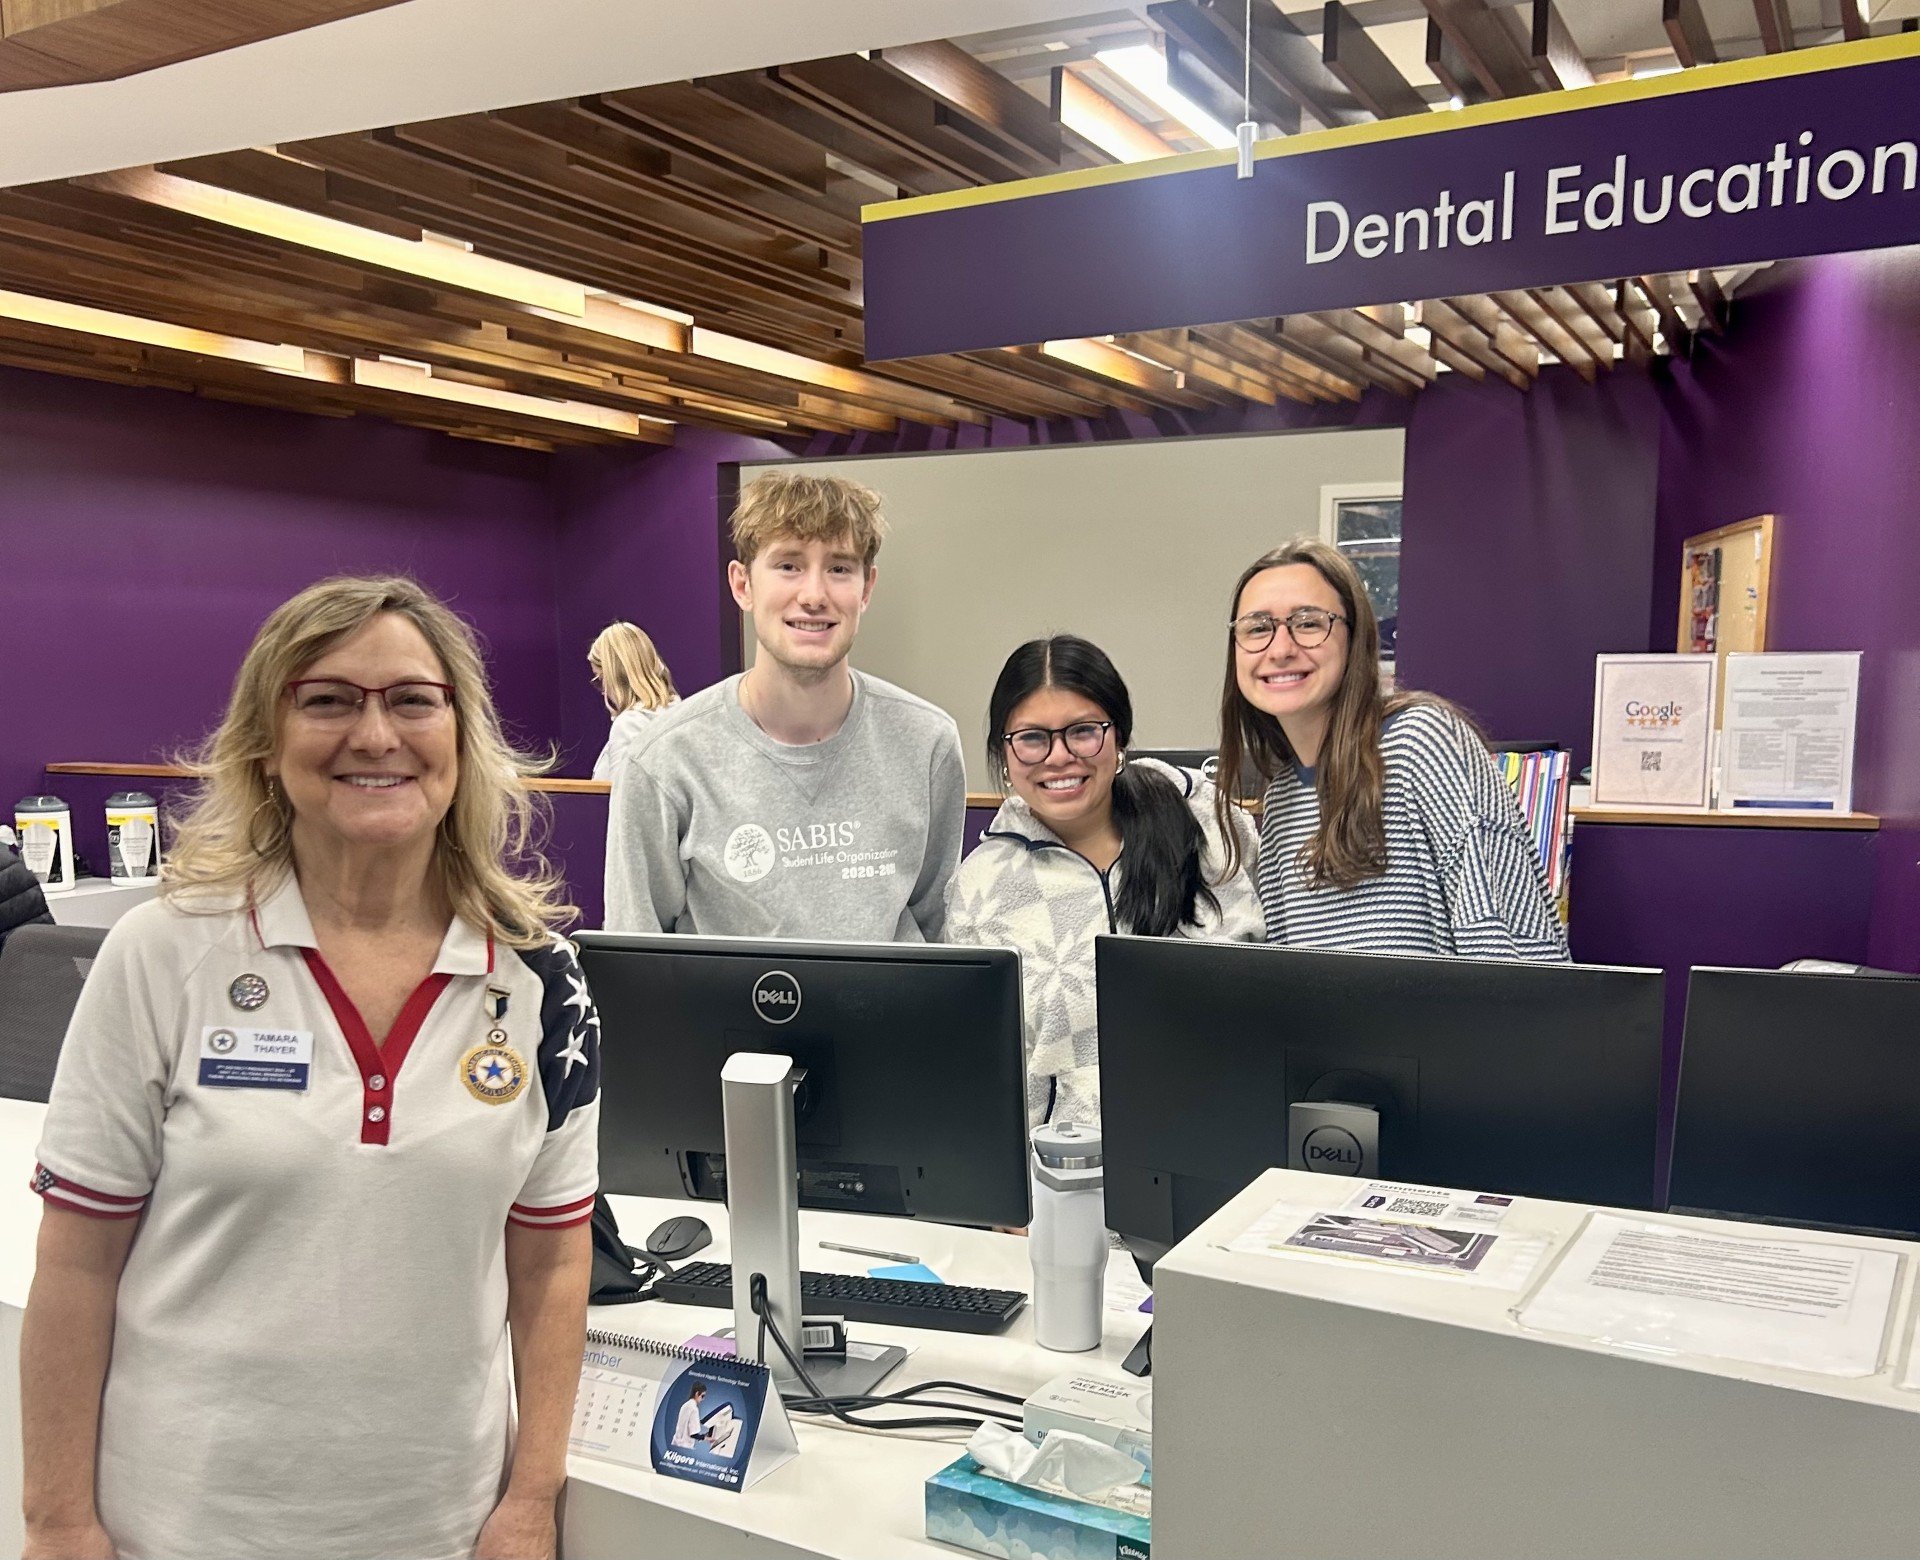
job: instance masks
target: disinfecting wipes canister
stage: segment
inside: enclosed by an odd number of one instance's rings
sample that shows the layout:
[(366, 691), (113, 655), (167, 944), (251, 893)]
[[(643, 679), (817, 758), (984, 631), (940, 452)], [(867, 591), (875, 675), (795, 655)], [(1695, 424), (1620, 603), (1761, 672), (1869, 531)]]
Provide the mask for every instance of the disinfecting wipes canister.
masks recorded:
[(27, 796), (16, 804), (14, 820), (21, 855), (48, 895), (69, 892), (73, 887), (75, 873), (71, 815), (66, 803), (52, 795)]
[(116, 883), (148, 885), (157, 883), (159, 878), (158, 850), (159, 846), (157, 803), (144, 792), (126, 791), (109, 796), (106, 805), (111, 880)]

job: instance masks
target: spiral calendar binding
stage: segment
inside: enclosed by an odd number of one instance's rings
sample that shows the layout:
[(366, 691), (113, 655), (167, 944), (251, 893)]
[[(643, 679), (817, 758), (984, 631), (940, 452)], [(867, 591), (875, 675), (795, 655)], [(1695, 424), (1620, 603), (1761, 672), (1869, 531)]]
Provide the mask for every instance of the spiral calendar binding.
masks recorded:
[[(682, 1362), (692, 1362), (705, 1359), (731, 1359), (735, 1357), (708, 1350), (694, 1349), (643, 1336), (588, 1328), (585, 1335), (587, 1343), (641, 1352)], [(741, 1360), (742, 1365), (756, 1363)]]

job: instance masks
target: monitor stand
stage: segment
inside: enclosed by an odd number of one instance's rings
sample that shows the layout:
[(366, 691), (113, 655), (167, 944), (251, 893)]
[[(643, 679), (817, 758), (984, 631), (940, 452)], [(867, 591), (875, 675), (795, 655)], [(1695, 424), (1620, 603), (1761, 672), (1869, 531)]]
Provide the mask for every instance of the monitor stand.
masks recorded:
[[(789, 1057), (745, 1052), (730, 1056), (721, 1070), (736, 1344), (740, 1357), (765, 1362), (784, 1395), (808, 1390), (770, 1337), (760, 1346), (761, 1324), (751, 1302), (755, 1278), (764, 1283), (771, 1318), (795, 1353), (802, 1349), (798, 1219), (798, 1182), (794, 1092), (804, 1073)], [(801, 1358), (809, 1375), (824, 1395), (838, 1397), (868, 1394), (907, 1357), (904, 1348), (889, 1345), (874, 1359)]]

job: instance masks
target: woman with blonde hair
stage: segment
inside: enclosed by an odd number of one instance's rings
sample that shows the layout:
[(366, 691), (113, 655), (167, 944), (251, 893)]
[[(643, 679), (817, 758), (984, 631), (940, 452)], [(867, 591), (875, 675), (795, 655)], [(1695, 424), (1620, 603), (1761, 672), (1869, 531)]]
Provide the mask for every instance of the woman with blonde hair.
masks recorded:
[(662, 709), (679, 701), (671, 675), (649, 635), (631, 623), (617, 620), (600, 633), (588, 650), (588, 666), (613, 722), (607, 743), (593, 766), (593, 779), (610, 781), (621, 757), (647, 723)]
[(598, 1027), (571, 951), (550, 929), (566, 915), (557, 880), (529, 844), (531, 761), (504, 740), (470, 629), (412, 580), (340, 578), (313, 585), (270, 615), (243, 660), (224, 719), (198, 761), (202, 794), (181, 828), (159, 895), (110, 931), (84, 989), (59, 1059), (33, 1184), (45, 1203), (21, 1349), (27, 1556), (550, 1556), (583, 1337), (597, 1162)]
[[(1552, 907), (1544, 872), (1516, 802), (1469, 718), (1436, 695), (1380, 689), (1378, 626), (1362, 580), (1344, 552), (1319, 540), (1300, 539), (1264, 555), (1245, 570), (1234, 588), (1221, 713), (1220, 774), (1236, 775), (1249, 763), (1265, 786), (1256, 874), (1269, 940), (1292, 946), (1351, 951), (1565, 961), (1566, 934)], [(1230, 851), (1236, 839), (1225, 827), (1231, 803), (1223, 790), (1217, 804)]]

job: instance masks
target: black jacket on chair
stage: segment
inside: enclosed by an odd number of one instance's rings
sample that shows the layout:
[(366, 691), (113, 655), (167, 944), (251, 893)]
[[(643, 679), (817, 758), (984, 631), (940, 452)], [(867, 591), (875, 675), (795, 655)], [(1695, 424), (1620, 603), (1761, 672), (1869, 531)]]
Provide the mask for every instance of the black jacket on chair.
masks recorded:
[(52, 923), (52, 918), (38, 880), (11, 845), (0, 845), (0, 942), (18, 926), (37, 922)]

